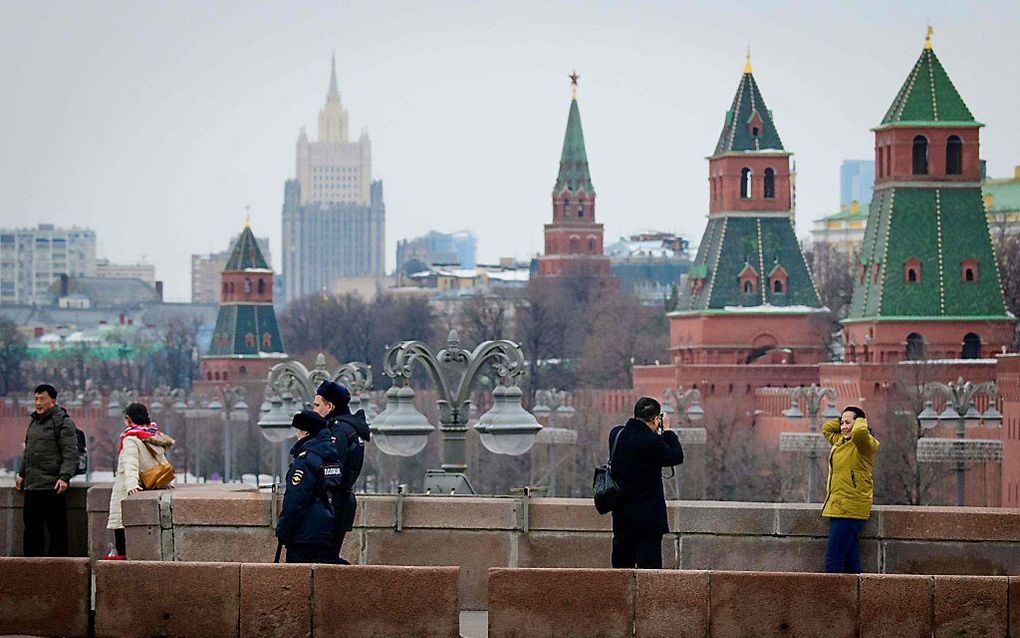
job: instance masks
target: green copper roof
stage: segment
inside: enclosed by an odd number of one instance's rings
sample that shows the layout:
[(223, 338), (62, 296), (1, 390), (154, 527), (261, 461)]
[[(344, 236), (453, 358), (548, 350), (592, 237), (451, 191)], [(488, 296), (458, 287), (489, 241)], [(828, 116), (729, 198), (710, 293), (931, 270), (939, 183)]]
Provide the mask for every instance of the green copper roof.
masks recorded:
[(591, 181), (579, 110), (576, 99), (572, 99), (570, 107), (557, 180), (554, 189), (554, 194), (561, 192), (565, 189), (573, 193), (582, 190), (590, 194), (595, 194)]
[(932, 49), (925, 47), (882, 121), (881, 126), (900, 124), (918, 125), (939, 124), (978, 125)]
[[(691, 273), (707, 273), (704, 284), (692, 292), (690, 285), (682, 291), (676, 310), (682, 312), (721, 310), (728, 306), (795, 306), (802, 311), (804, 307), (817, 308), (821, 306), (808, 269), (796, 237), (791, 219), (784, 217), (715, 217), (710, 219), (694, 262), (690, 268)], [(748, 264), (758, 273), (757, 291), (751, 293), (743, 293), (738, 277)], [(769, 275), (780, 267), (787, 273), (787, 288), (781, 293), (774, 292), (769, 284)]]
[[(865, 269), (862, 277), (858, 272), (848, 320), (877, 319), (888, 317), (1006, 317), (1006, 312), (979, 188), (890, 188), (879, 191), (873, 199), (861, 252), (861, 261)], [(905, 262), (915, 258), (920, 264), (920, 282), (908, 282), (905, 274)], [(963, 262), (973, 258), (977, 263), (977, 281), (965, 282), (963, 276)], [(872, 271), (876, 263), (879, 269), (877, 280)]]
[[(774, 150), (783, 151), (783, 145), (774, 124), (771, 111), (767, 107), (751, 72), (745, 72), (742, 76), (731, 107), (726, 113), (725, 122), (715, 150), (715, 155), (731, 152)], [(756, 120), (760, 120), (757, 137), (754, 135), (753, 124)]]
[(224, 270), (229, 271), (238, 271), (251, 268), (268, 269), (268, 265), (249, 226), (246, 225), (232, 251)]
[(982, 184), (982, 191), (985, 199), (986, 211), (991, 212), (1013, 212), (1020, 211), (1020, 178), (988, 180)]
[(845, 206), (840, 208), (839, 212), (821, 218), (822, 221), (865, 220), (868, 218), (869, 208), (858, 206), (852, 206), (858, 202), (854, 201), (850, 206)]
[(239, 356), (258, 357), (263, 353), (280, 353), (284, 352), (273, 305), (268, 304), (227, 304), (220, 307), (210, 349), (207, 356)]

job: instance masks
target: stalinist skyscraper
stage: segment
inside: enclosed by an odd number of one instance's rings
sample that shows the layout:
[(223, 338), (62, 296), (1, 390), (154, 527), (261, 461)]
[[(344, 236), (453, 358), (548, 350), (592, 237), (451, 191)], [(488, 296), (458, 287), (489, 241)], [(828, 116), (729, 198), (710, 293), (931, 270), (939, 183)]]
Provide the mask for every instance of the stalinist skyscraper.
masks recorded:
[(286, 180), (282, 217), (284, 299), (288, 302), (306, 295), (332, 288), (339, 278), (381, 277), (384, 273), (385, 223), (382, 182), (372, 180), (371, 163), (371, 142), (364, 128), (356, 141), (351, 141), (348, 134), (349, 116), (341, 101), (334, 56), (326, 101), (319, 113), (317, 139), (311, 142), (302, 126), (296, 145), (296, 179)]

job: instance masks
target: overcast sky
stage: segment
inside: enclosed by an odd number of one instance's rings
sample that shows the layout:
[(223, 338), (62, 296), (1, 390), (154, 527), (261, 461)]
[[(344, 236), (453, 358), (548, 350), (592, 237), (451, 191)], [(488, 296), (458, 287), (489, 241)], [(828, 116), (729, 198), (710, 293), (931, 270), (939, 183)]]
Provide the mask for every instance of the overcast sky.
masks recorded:
[(190, 253), (222, 250), (243, 224), (247, 204), (256, 234), (269, 236), (275, 263), (280, 245), (283, 182), (294, 175), (294, 144), (301, 125), (313, 135), (328, 86), (329, 56), (336, 50), (342, 100), (350, 115), (352, 136), (366, 126), (373, 142), (373, 176), (385, 181), (388, 268), (393, 268), (395, 241), (432, 230), (474, 230), (482, 262), (504, 256), (529, 257), (541, 249), (569, 104), (569, 73), (576, 68), (581, 77), (579, 99), (597, 205), (608, 241), (642, 229), (662, 229), (700, 239), (707, 213), (707, 164), (742, 72), (745, 49), (750, 45), (755, 75), (787, 149), (796, 160), (798, 233), (806, 236), (814, 218), (838, 208), (838, 169), (842, 159), (872, 158), (872, 133), (922, 49), (925, 24), (933, 23), (935, 50), (978, 121), (984, 122), (981, 153), (992, 176), (1007, 176), (1020, 161), (1019, 86), (1020, 6), (1015, 0), (992, 2), (402, 2), (50, 2), (0, 0), (0, 227), (31, 226), (41, 222), (92, 227), (100, 238), (100, 255), (117, 262), (154, 262), (170, 299), (188, 299)]

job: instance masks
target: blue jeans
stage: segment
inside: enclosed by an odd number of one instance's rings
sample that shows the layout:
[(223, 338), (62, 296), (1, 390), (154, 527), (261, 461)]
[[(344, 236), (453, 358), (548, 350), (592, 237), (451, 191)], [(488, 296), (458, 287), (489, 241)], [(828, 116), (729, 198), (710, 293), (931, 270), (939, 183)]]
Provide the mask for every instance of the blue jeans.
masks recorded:
[(861, 573), (861, 567), (858, 536), (866, 524), (866, 520), (842, 518), (830, 518), (830, 525), (828, 541), (825, 557), (825, 572), (830, 573), (850, 573), (857, 574)]

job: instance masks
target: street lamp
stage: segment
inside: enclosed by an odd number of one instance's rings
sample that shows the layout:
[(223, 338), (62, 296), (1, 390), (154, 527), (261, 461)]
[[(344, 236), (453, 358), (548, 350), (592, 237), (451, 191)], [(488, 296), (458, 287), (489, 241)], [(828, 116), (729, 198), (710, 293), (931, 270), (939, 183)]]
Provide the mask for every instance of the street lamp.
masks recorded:
[(224, 460), (223, 472), (223, 482), (226, 483), (231, 481), (235, 469), (233, 455), (234, 450), (233, 437), (234, 422), (247, 422), (249, 417), (248, 412), (249, 407), (246, 401), (244, 388), (239, 386), (225, 387), (219, 387), (215, 390), (219, 396), (208, 403), (208, 409), (214, 414), (221, 414), (224, 424), (223, 456)]
[(547, 419), (547, 425), (536, 435), (536, 442), (548, 445), (549, 476), (548, 496), (557, 496), (557, 488), (558, 448), (562, 446), (576, 445), (577, 437), (577, 432), (568, 428), (560, 427), (556, 423), (569, 421), (574, 415), (576, 411), (568, 402), (568, 397), (566, 391), (548, 390), (538, 390), (535, 394), (536, 403), (532, 409), (532, 414), (541, 419)]
[[(663, 393), (662, 411), (671, 417), (676, 417), (678, 427), (675, 431), (683, 447), (687, 448), (688, 453), (693, 446), (704, 446), (707, 440), (707, 432), (705, 428), (692, 426), (704, 417), (704, 409), (700, 406), (701, 396), (700, 390), (693, 388), (685, 389), (681, 386), (676, 388), (666, 388)], [(684, 467), (674, 468), (674, 479), (673, 486), (678, 500), (682, 498), (682, 490), (681, 473)], [(685, 454), (685, 460), (697, 458), (703, 467), (704, 457), (703, 453), (693, 455)], [(704, 494), (699, 492), (696, 497), (703, 498)]]
[[(291, 427), (293, 415), (304, 409), (311, 409), (318, 387), (325, 379), (352, 385), (357, 389), (359, 405), (370, 387), (372, 378), (370, 366), (361, 362), (344, 363), (333, 373), (328, 372), (324, 353), (319, 353), (311, 370), (298, 361), (293, 360), (276, 364), (269, 370), (263, 402), (260, 407), (261, 416), (257, 424), (266, 440), (279, 444), (279, 478), (285, 477), (288, 465), (289, 441), (294, 436)], [(350, 388), (354, 407), (355, 390)]]
[[(926, 384), (922, 390), (925, 408), (916, 416), (924, 429), (931, 429), (938, 425), (955, 423), (955, 438), (920, 438), (917, 443), (917, 461), (922, 462), (954, 461), (956, 473), (956, 506), (965, 506), (965, 475), (967, 462), (983, 462), (1002, 463), (1003, 445), (1001, 441), (974, 439), (966, 440), (966, 428), (980, 426), (1001, 427), (1003, 415), (994, 407), (999, 387), (993, 382), (972, 383), (960, 377), (956, 382), (943, 383), (933, 382)], [(980, 395), (988, 398), (988, 408), (982, 413), (976, 409), (974, 399)], [(940, 414), (933, 409), (934, 397), (941, 397), (945, 403), (944, 411)]]
[[(830, 446), (819, 431), (819, 416), (829, 419), (837, 418), (839, 414), (834, 404), (837, 397), (836, 391), (832, 388), (822, 387), (813, 384), (807, 387), (802, 386), (794, 388), (789, 393), (791, 404), (789, 408), (783, 411), (783, 415), (792, 422), (798, 422), (806, 416), (800, 405), (801, 400), (806, 408), (809, 428), (809, 432), (783, 432), (780, 436), (780, 451), (806, 454), (808, 459), (808, 480), (806, 502), (814, 502), (815, 492), (818, 454), (830, 451)], [(828, 407), (822, 409), (826, 402)]]
[[(409, 384), (413, 366), (417, 362), (427, 370), (436, 387), (443, 443), (442, 472), (427, 472), (425, 490), (440, 493), (458, 490), (473, 492), (465, 474), (467, 468), (465, 444), (469, 416), (471, 388), (479, 379), (486, 364), (493, 365), (498, 383), (492, 393), (494, 406), (478, 420), (474, 427), (485, 447), (494, 453), (512, 455), (523, 454), (531, 448), (541, 427), (534, 417), (521, 406), (521, 391), (516, 381), (524, 372), (524, 355), (519, 345), (509, 340), (492, 340), (481, 343), (472, 351), (462, 348), (457, 333), (454, 329), (449, 334), (447, 346), (436, 354), (422, 341), (403, 341), (388, 349), (384, 359), (384, 373), (394, 381), (396, 406), (389, 402), (385, 411), (372, 424), (374, 438), (382, 452), (411, 455), (421, 451), (434, 427), (414, 406), (414, 393)], [(449, 383), (443, 371), (444, 367), (464, 367), (456, 386)], [(386, 396), (394, 396), (392, 387)]]

